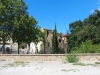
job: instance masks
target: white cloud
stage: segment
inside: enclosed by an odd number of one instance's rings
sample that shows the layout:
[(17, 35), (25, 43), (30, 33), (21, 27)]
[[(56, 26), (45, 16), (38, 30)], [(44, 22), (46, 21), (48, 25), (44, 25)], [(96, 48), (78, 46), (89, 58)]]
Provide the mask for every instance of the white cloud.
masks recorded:
[(89, 11), (92, 13), (96, 11), (93, 11), (97, 9), (100, 10), (100, 0), (99, 0), (95, 3), (98, 4), (98, 7), (95, 9)]
[(100, 8), (97, 9), (100, 10)]
[(99, 5), (97, 9), (100, 10), (100, 6)]
[(93, 9), (95, 10), (90, 10), (90, 13), (94, 13), (96, 9), (99, 10), (100, 10), (100, 5), (99, 8)]
[(95, 10), (90, 10), (90, 13), (93, 13), (94, 11)]

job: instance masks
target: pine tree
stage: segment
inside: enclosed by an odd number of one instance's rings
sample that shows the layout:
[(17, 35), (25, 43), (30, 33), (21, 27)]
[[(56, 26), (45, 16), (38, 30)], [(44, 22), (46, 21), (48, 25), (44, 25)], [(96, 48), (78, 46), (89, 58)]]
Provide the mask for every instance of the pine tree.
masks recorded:
[(56, 22), (55, 24), (55, 30), (54, 28), (53, 32), (52, 45), (52, 53), (55, 54), (59, 52), (58, 48), (58, 44), (57, 35)]

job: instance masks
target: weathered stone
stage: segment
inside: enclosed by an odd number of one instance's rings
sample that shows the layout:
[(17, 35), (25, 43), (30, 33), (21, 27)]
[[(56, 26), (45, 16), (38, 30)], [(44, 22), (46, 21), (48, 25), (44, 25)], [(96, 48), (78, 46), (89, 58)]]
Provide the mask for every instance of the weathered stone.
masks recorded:
[[(32, 55), (26, 54), (10, 54), (12, 55), (8, 54), (0, 54), (0, 60), (14, 61), (27, 61), (25, 62), (34, 61), (64, 61), (66, 57), (66, 54), (30, 54)], [(100, 61), (100, 54), (76, 54), (78, 55), (74, 55), (77, 56), (79, 59), (79, 61)]]

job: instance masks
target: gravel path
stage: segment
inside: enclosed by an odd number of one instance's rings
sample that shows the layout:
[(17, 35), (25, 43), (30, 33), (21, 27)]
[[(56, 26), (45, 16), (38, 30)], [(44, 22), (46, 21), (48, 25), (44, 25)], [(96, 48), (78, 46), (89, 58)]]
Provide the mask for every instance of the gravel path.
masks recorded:
[[(100, 75), (100, 65), (96, 65), (96, 66), (92, 64), (93, 65), (88, 65), (84, 66), (80, 65), (74, 65), (71, 63), (65, 63), (58, 61), (40, 61), (26, 62), (27, 63), (23, 62), (17, 63), (10, 61), (0, 61), (0, 75)], [(86, 65), (86, 63), (90, 64), (90, 62), (84, 62)]]

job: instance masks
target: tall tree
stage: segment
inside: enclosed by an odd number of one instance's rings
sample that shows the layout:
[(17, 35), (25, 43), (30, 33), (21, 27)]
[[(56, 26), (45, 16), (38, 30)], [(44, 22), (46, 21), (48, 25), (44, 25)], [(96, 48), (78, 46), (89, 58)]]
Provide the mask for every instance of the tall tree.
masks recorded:
[(46, 35), (46, 31), (41, 29), (39, 35), (39, 41), (42, 41), (44, 46), (44, 54), (46, 51), (45, 52), (45, 47), (46, 39), (45, 41), (46, 37), (45, 39)]
[(15, 12), (14, 17), (14, 21), (13, 19), (14, 23), (12, 24), (14, 24), (12, 38), (14, 39), (12, 40), (18, 43), (18, 55), (19, 53), (19, 44), (22, 43), (24, 38), (25, 38), (24, 35), (25, 35), (24, 30), (26, 26), (25, 22), (26, 24), (28, 17), (27, 11), (26, 13), (27, 7), (27, 6), (23, 0), (14, 0), (15, 2), (14, 8), (15, 6), (14, 14)]
[[(5, 48), (4, 46), (6, 39), (6, 38), (11, 37), (12, 37), (13, 41), (18, 43), (18, 55), (19, 53), (19, 44), (23, 42), (25, 42), (29, 43), (29, 42), (34, 40), (36, 43), (36, 39), (38, 39), (39, 33), (39, 28), (37, 24), (37, 22), (34, 18), (29, 16), (27, 12), (28, 7), (27, 7), (26, 3), (22, 0), (6, 0), (8, 1), (4, 0), (0, 0), (0, 37), (2, 38), (3, 42), (3, 48)], [(3, 53), (5, 53), (5, 50), (3, 50)]]
[(58, 46), (57, 34), (56, 23), (55, 24), (55, 30), (54, 28), (53, 32), (52, 45), (52, 53), (54, 54), (59, 53)]
[(78, 20), (80, 21), (76, 21), (74, 22), (69, 24), (70, 29), (69, 27), (70, 31), (70, 33), (68, 35), (68, 52), (73, 48), (79, 45), (80, 41), (77, 41), (79, 37), (77, 37), (77, 33), (82, 29), (83, 25), (82, 21)]
[(8, 37), (11, 36), (12, 31), (13, 27), (12, 26), (12, 22), (13, 22), (11, 18), (13, 17), (10, 15), (13, 15), (12, 9), (16, 7), (12, 7), (14, 6), (14, 1), (12, 0), (6, 0), (8, 1), (4, 0), (0, 0), (0, 37), (2, 38), (3, 44), (3, 50), (2, 50), (4, 54), (5, 52), (5, 42)]
[(68, 34), (68, 48), (69, 52), (76, 49), (76, 47), (78, 47), (81, 43), (87, 41), (85, 40), (90, 40), (94, 43), (92, 44), (96, 44), (100, 43), (100, 11), (99, 10), (95, 10), (96, 11), (92, 14), (88, 16), (90, 17), (85, 18), (83, 21), (76, 21), (70, 24), (69, 23), (70, 29), (70, 34)]
[(37, 43), (39, 40), (38, 39), (40, 31), (40, 27), (37, 25), (37, 21), (32, 17), (29, 17), (28, 21), (26, 25), (25, 32), (24, 30), (25, 34), (25, 38), (26, 37), (24, 41), (25, 42), (28, 44), (28, 49), (29, 47), (28, 52), (30, 49), (30, 44), (31, 42), (35, 42), (37, 45)]

